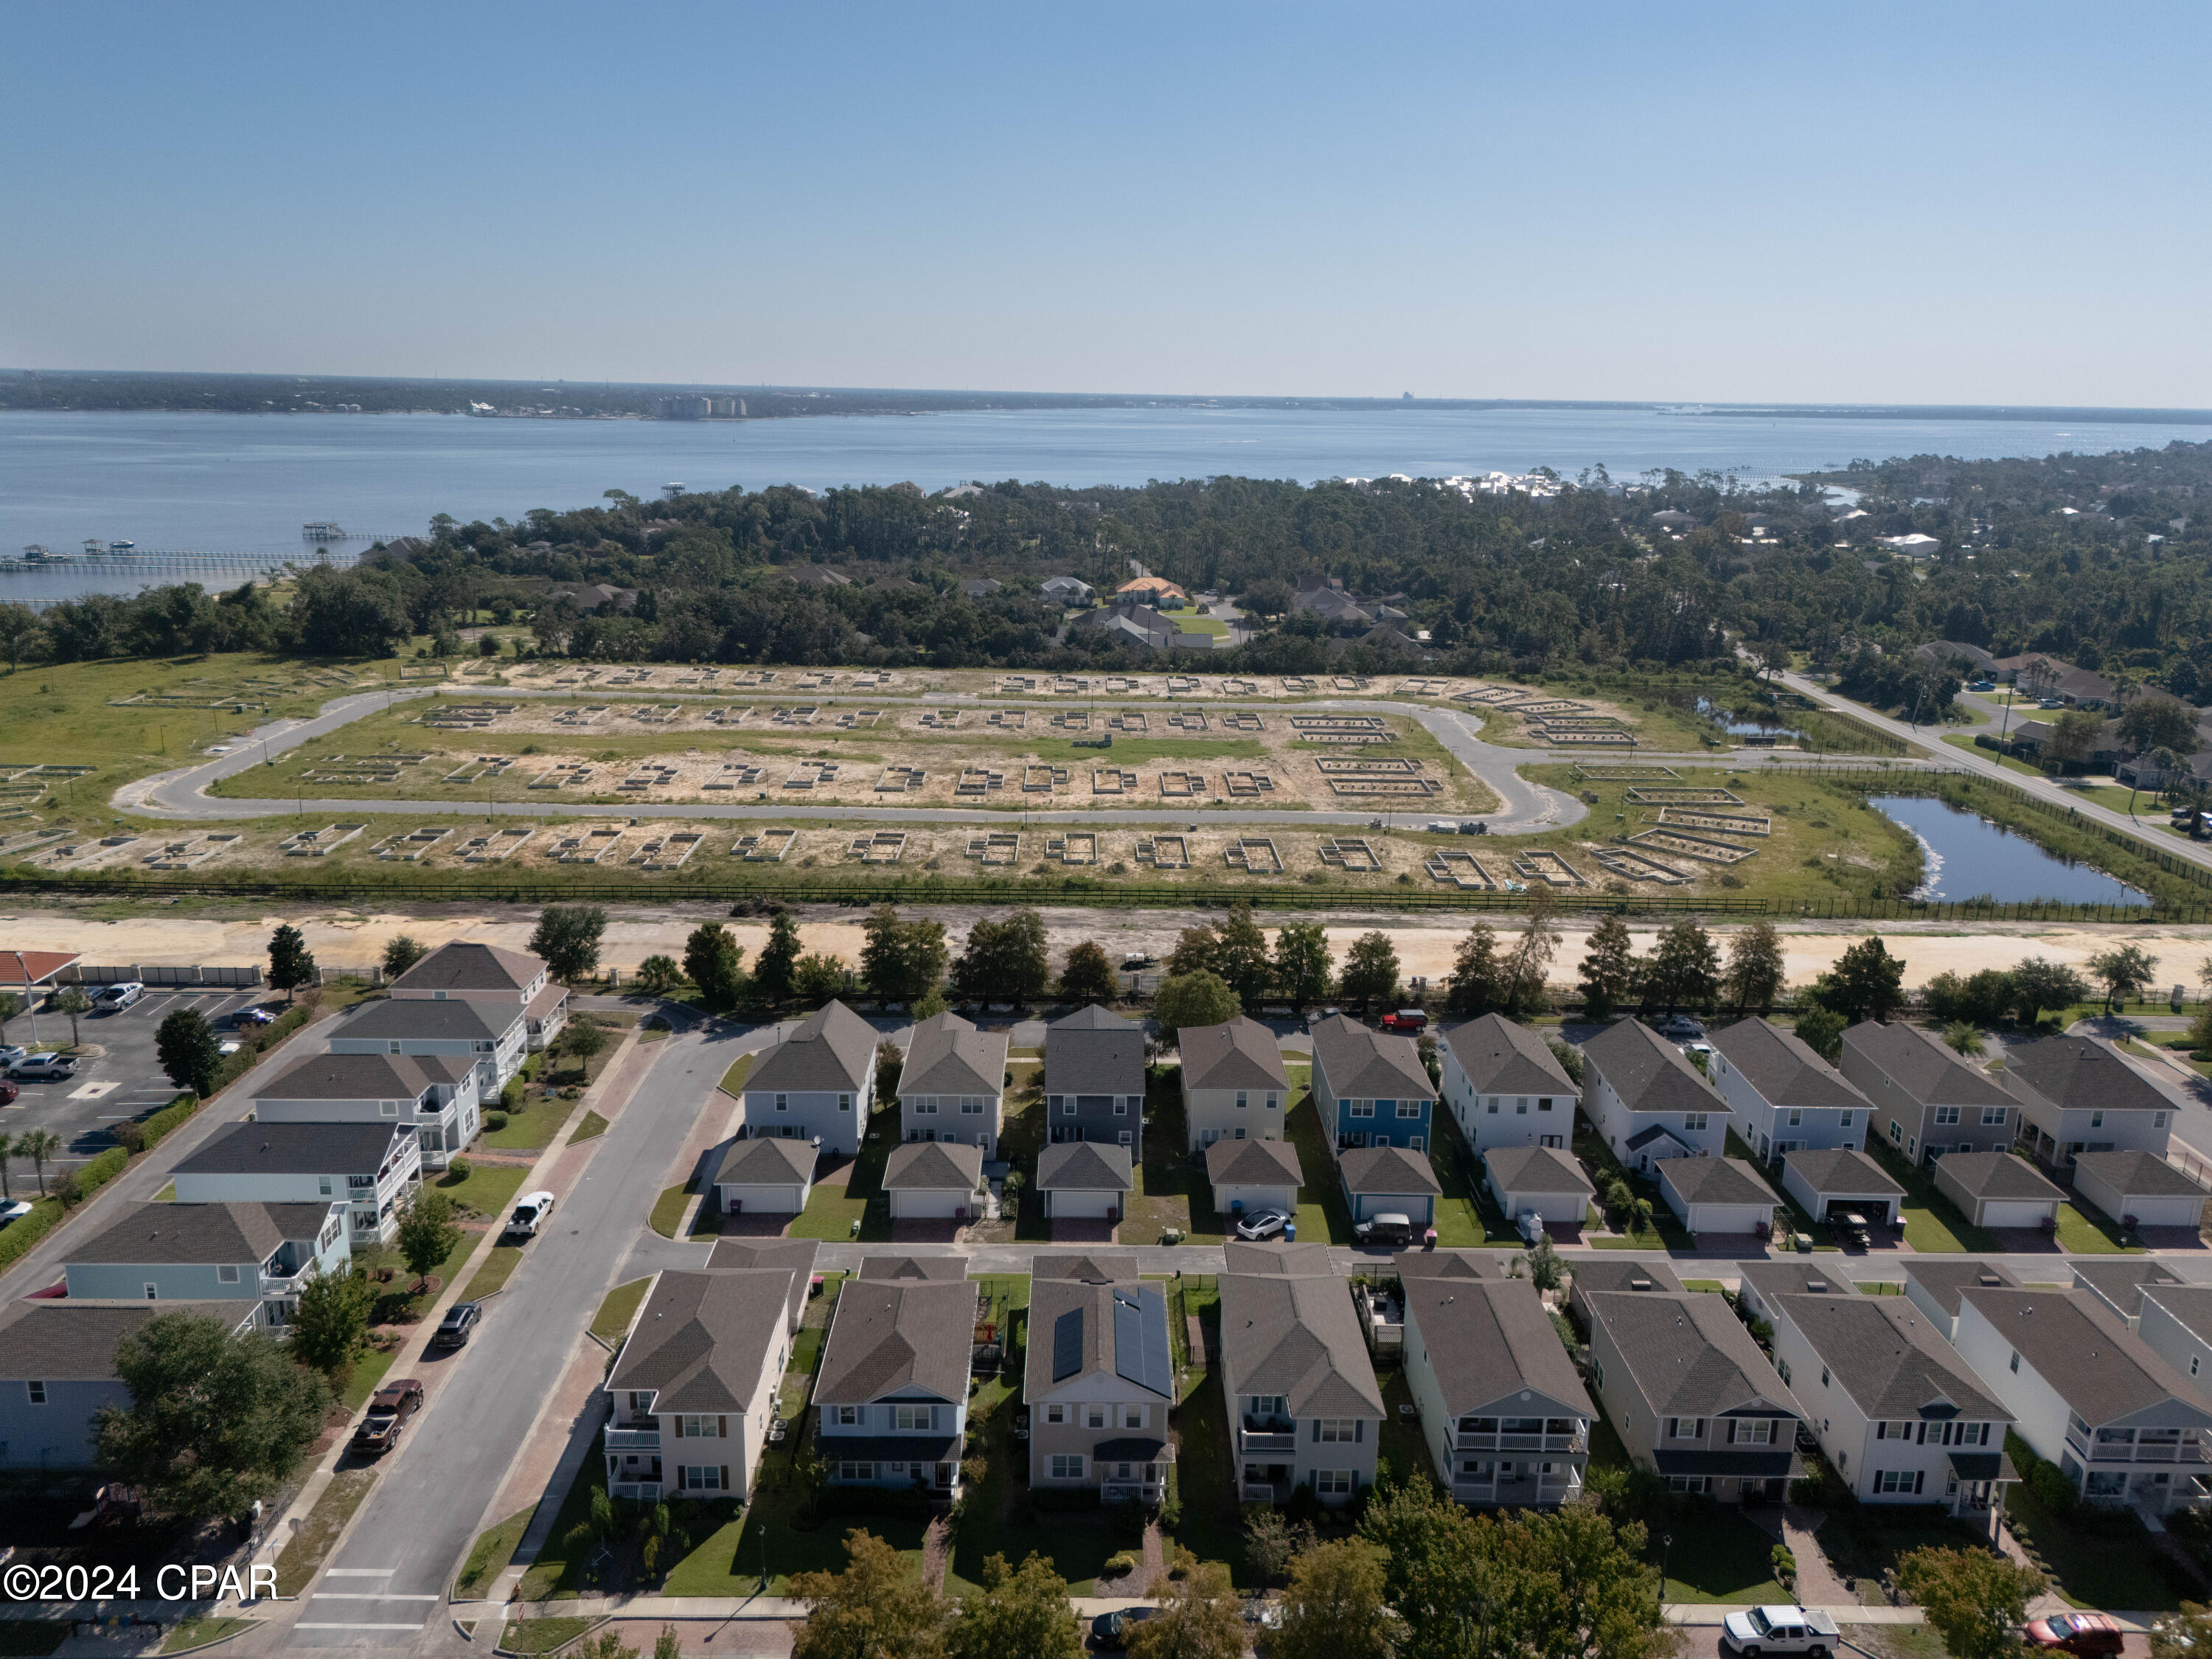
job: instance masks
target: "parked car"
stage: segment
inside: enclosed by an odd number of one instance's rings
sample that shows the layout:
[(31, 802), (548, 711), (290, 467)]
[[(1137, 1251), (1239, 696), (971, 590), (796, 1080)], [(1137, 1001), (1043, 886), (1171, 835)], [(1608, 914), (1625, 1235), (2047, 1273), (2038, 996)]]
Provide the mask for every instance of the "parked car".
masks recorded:
[(112, 984), (95, 993), (92, 999), (94, 1013), (111, 1013), (127, 1009), (143, 998), (145, 989), (143, 982), (134, 981)]
[(20, 1097), (20, 1087), (15, 1083), (0, 1079), (0, 1107), (14, 1103)]
[(1417, 1034), (1427, 1028), (1428, 1018), (1425, 1012), (1419, 1009), (1401, 1009), (1385, 1015), (1381, 1023), (1382, 1029), (1389, 1033)]
[(1829, 1218), (1832, 1230), (1845, 1243), (1852, 1247), (1863, 1249), (1870, 1247), (1870, 1227), (1865, 1217), (1855, 1212), (1842, 1212)]
[(255, 1005), (236, 1010), (231, 1017), (233, 1025), (240, 1027), (266, 1025), (274, 1023), (277, 1016), (268, 1009)]
[(11, 1075), (21, 1081), (66, 1081), (74, 1075), (77, 1063), (76, 1058), (51, 1052), (30, 1054), (11, 1068)]
[(33, 1206), (31, 1202), (25, 1200), (10, 1200), (0, 1204), (0, 1227), (3, 1227), (32, 1213)]
[(423, 1401), (423, 1390), (419, 1379), (405, 1378), (386, 1384), (374, 1395), (367, 1416), (356, 1431), (352, 1443), (356, 1451), (374, 1455), (392, 1449), (398, 1444), (405, 1423), (419, 1410)]
[(1264, 1240), (1279, 1235), (1293, 1218), (1281, 1210), (1270, 1208), (1261, 1210), (1247, 1214), (1237, 1224), (1235, 1231), (1238, 1237), (1249, 1241)]
[(457, 1304), (449, 1309), (432, 1338), (430, 1346), (434, 1348), (454, 1348), (465, 1345), (481, 1316), (481, 1304), (465, 1302)]
[(1838, 1628), (1826, 1613), (1793, 1605), (1780, 1604), (1755, 1607), (1725, 1617), (1722, 1643), (1747, 1659), (1759, 1659), (1762, 1655), (1803, 1655), (1808, 1659), (1828, 1659), (1838, 1645)]
[(1705, 1037), (1706, 1030), (1700, 1022), (1688, 1016), (1677, 1014), (1668, 1020), (1661, 1029), (1662, 1035), (1672, 1040), (1679, 1042)]
[(1480, 836), (1488, 834), (1488, 827), (1486, 822), (1480, 820), (1462, 820), (1458, 826), (1459, 833), (1463, 836)]
[(27, 1057), (28, 1051), (21, 1046), (0, 1046), (0, 1073), (3, 1073)]
[(1103, 1649), (1120, 1650), (1125, 1647), (1128, 1631), (1136, 1624), (1152, 1619), (1155, 1611), (1152, 1607), (1131, 1607), (1102, 1613), (1092, 1620), (1091, 1638), (1095, 1645)]
[(2118, 1622), (2110, 1615), (2094, 1612), (2075, 1612), (2051, 1614), (2028, 1622), (2021, 1634), (2030, 1646), (2045, 1650), (2067, 1652), (2087, 1659), (2108, 1659), (2123, 1652), (2123, 1631)]
[(555, 1194), (550, 1191), (541, 1190), (526, 1194), (519, 1200), (506, 1225), (507, 1234), (535, 1237), (544, 1221), (552, 1214), (556, 1202)]
[(1409, 1215), (1387, 1212), (1358, 1223), (1353, 1228), (1355, 1243), (1362, 1245), (1376, 1244), (1402, 1249), (1412, 1243), (1413, 1227)]
[(1545, 1224), (1540, 1215), (1533, 1210), (1521, 1212), (1516, 1220), (1516, 1231), (1523, 1243), (1533, 1248), (1546, 1234)]

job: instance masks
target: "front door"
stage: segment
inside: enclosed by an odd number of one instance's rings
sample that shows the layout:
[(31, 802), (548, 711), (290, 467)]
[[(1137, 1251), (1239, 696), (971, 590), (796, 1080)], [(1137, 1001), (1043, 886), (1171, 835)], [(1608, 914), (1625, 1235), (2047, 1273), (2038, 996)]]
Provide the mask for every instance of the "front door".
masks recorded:
[(1547, 1135), (1539, 1137), (1539, 1146), (1549, 1148), (1560, 1148), (1564, 1146), (1564, 1137), (1558, 1135)]

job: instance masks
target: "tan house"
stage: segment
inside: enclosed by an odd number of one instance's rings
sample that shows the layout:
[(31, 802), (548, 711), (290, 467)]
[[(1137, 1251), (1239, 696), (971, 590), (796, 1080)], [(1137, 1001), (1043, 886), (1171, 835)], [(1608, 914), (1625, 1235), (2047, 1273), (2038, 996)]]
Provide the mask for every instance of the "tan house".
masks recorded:
[(1164, 1293), (1159, 1283), (1127, 1279), (1049, 1278), (1035, 1279), (1029, 1314), (1024, 1396), (1030, 1411), (1030, 1480), (1034, 1488), (1096, 1487), (1103, 1503), (1133, 1498), (1150, 1503), (1161, 1499), (1174, 1454), (1168, 1423), (1176, 1389)]
[(1262, 1275), (1226, 1273), (1219, 1279), (1220, 1379), (1228, 1411), (1241, 1498), (1245, 1502), (1283, 1502), (1298, 1486), (1310, 1486), (1323, 1504), (1342, 1504), (1374, 1480), (1380, 1429), (1387, 1413), (1347, 1284), (1332, 1272)]
[(1277, 1140), (1282, 1139), (1289, 1096), (1288, 1077), (1274, 1033), (1258, 1022), (1241, 1016), (1222, 1024), (1184, 1029), (1179, 1037), (1182, 1062), (1180, 1075), (1188, 1140), (1187, 1151), (1196, 1152), (1219, 1140)]
[(670, 1496), (750, 1498), (751, 1473), (764, 1447), (792, 1339), (787, 1317), (795, 1274), (788, 1270), (662, 1273), (644, 1300), (605, 1386), (612, 1410), (603, 1436), (608, 1489), (615, 1497), (654, 1503)]

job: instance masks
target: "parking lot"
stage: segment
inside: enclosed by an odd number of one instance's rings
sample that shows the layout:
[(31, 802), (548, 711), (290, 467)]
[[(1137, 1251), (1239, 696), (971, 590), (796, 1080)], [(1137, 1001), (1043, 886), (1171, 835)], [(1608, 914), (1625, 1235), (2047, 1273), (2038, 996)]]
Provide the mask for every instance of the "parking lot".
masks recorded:
[[(166, 1106), (178, 1093), (161, 1071), (155, 1052), (155, 1034), (162, 1019), (178, 1006), (197, 1006), (226, 1041), (234, 1036), (230, 1022), (238, 1010), (270, 999), (267, 991), (150, 988), (135, 1005), (118, 1012), (81, 1015), (76, 1028), (85, 1047), (98, 1052), (82, 1060), (73, 1078), (55, 1083), (21, 1081), (18, 1101), (0, 1110), (0, 1132), (13, 1136), (34, 1128), (52, 1129), (64, 1146), (60, 1158), (48, 1164), (48, 1175), (82, 1164), (113, 1144), (113, 1126)], [(5, 1042), (36, 1052), (42, 1048), (67, 1047), (71, 1038), (68, 1017), (43, 1009), (17, 1016), (8, 1023)], [(10, 1183), (32, 1175), (28, 1165), (10, 1164)]]

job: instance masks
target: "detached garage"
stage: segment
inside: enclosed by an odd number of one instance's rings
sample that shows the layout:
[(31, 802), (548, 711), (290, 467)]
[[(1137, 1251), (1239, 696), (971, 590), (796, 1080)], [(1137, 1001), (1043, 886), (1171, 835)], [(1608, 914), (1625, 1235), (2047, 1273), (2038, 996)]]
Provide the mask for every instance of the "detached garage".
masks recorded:
[(1595, 1189), (1573, 1155), (1561, 1149), (1535, 1146), (1515, 1147), (1494, 1146), (1484, 1154), (1487, 1186), (1509, 1222), (1532, 1210), (1546, 1223), (1581, 1227), (1586, 1221)]
[(881, 1183), (889, 1198), (890, 1215), (895, 1219), (967, 1219), (981, 1218), (989, 1202), (982, 1176), (982, 1148), (951, 1142), (913, 1142), (894, 1147), (888, 1158)]
[(797, 1214), (805, 1210), (817, 1153), (811, 1139), (763, 1138), (737, 1141), (727, 1149), (713, 1183), (723, 1214)]
[(1790, 1152), (1784, 1158), (1782, 1178), (1783, 1188), (1812, 1218), (1825, 1222), (1832, 1212), (1855, 1212), (1877, 1225), (1893, 1221), (1901, 1210), (1904, 1190), (1869, 1154), (1851, 1149)]
[(1662, 1194), (1691, 1233), (1751, 1234), (1771, 1227), (1773, 1212), (1779, 1200), (1749, 1164), (1740, 1158), (1669, 1158), (1658, 1164)]
[(1036, 1187), (1042, 1198), (1045, 1214), (1051, 1218), (1120, 1219), (1133, 1183), (1130, 1147), (1092, 1141), (1070, 1141), (1045, 1146), (1038, 1155)]
[(1216, 1139), (1206, 1150), (1206, 1164), (1215, 1210), (1223, 1217), (1276, 1208), (1295, 1218), (1303, 1170), (1292, 1145), (1283, 1140)]
[(1426, 1153), (1396, 1146), (1379, 1146), (1344, 1151), (1338, 1157), (1341, 1181), (1352, 1220), (1357, 1223), (1386, 1214), (1404, 1214), (1416, 1228), (1425, 1228), (1434, 1222), (1434, 1202), (1442, 1191)]
[(2072, 1174), (2078, 1195), (2111, 1218), (2139, 1227), (2198, 1228), (2207, 1193), (2164, 1158), (2146, 1150), (2079, 1153)]
[(1943, 1154), (1936, 1164), (1935, 1186), (1975, 1225), (1991, 1229), (2030, 1229), (2054, 1224), (2065, 1194), (2021, 1158), (2008, 1152)]

